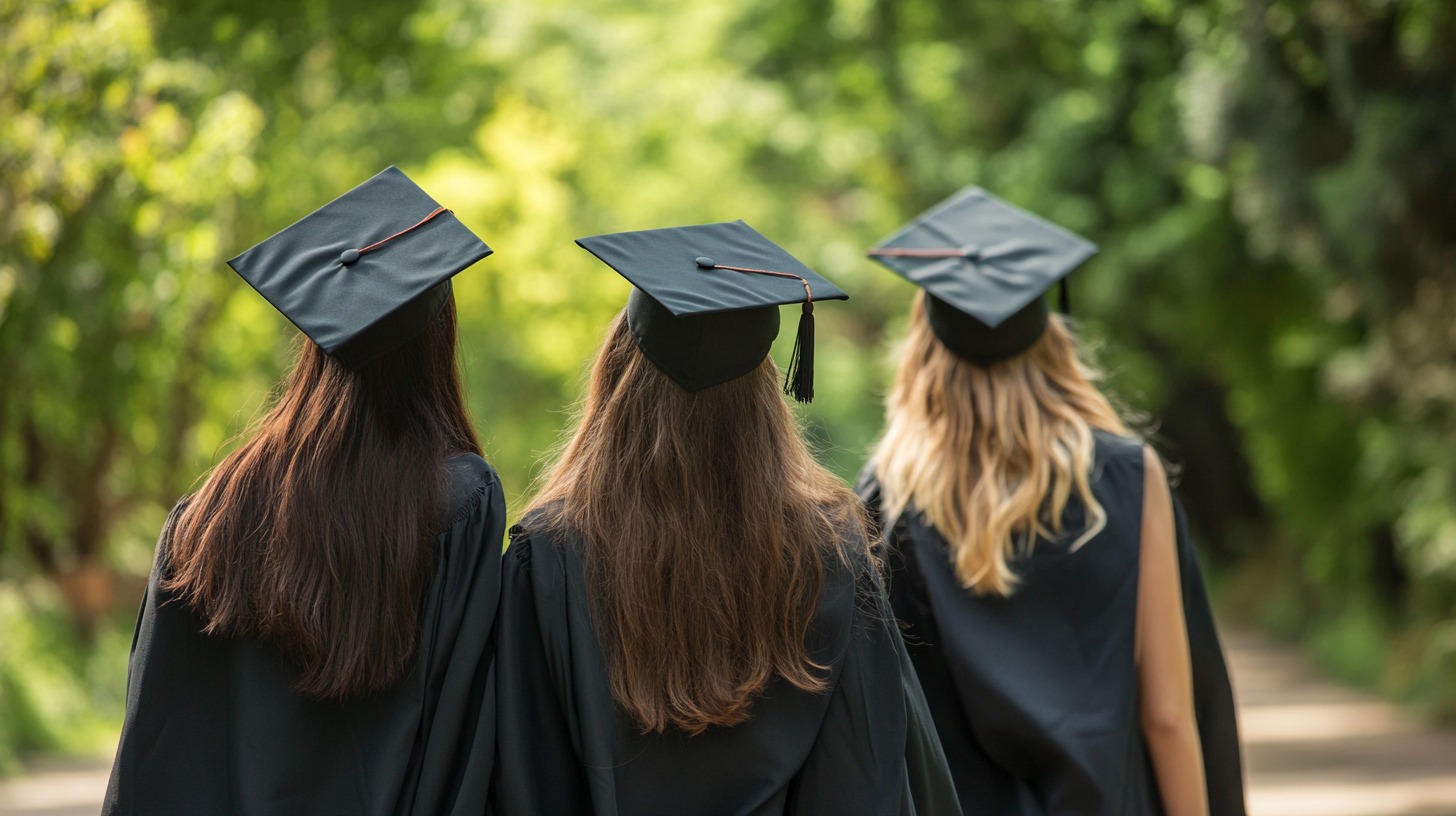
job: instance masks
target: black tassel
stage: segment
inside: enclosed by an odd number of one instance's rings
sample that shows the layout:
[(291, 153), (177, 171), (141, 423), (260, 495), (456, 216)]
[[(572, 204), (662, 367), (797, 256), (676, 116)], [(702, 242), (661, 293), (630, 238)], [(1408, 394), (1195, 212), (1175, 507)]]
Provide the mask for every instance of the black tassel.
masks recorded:
[(1060, 283), (1061, 312), (1065, 315), (1071, 315), (1070, 293), (1068, 280), (1065, 276)]
[(812, 402), (813, 396), (815, 331), (812, 301), (805, 301), (797, 331), (796, 338), (784, 385), (784, 392), (802, 404)]

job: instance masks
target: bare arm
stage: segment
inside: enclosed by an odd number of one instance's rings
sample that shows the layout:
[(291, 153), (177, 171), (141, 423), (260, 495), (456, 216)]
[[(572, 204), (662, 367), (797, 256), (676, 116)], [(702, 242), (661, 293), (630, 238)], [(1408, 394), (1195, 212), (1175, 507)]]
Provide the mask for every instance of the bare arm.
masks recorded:
[(1205, 816), (1209, 813), (1201, 750), (1193, 703), (1189, 649), (1181, 595), (1171, 498), (1162, 464), (1151, 448), (1144, 448), (1144, 495), (1136, 631), (1141, 723), (1167, 816)]

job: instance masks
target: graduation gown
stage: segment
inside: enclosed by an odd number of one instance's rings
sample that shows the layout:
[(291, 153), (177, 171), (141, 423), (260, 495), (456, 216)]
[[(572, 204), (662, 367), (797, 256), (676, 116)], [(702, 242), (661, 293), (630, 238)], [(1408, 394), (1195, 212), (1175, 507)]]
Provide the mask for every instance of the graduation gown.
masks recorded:
[(776, 679), (754, 703), (748, 722), (691, 736), (677, 730), (645, 735), (611, 698), (606, 666), (595, 635), (575, 536), (540, 529), (530, 516), (512, 531), (512, 542), (504, 558), (498, 653), (499, 739), (493, 798), (498, 813), (513, 816), (598, 816), (819, 814), (893, 816), (960, 813), (951, 781), (920, 690), (898, 632), (889, 616), (877, 575), (867, 562), (854, 569), (832, 565), (808, 641), (813, 659), (830, 666), (828, 691), (810, 694)]
[[(905, 638), (926, 695), (966, 813), (1126, 816), (1164, 812), (1140, 726), (1137, 671), (1134, 655), (1144, 470), (1141, 443), (1098, 431), (1091, 487), (1108, 516), (1106, 528), (1073, 553), (1066, 542), (1037, 541), (1030, 555), (1012, 561), (1022, 582), (1009, 598), (980, 597), (962, 588), (948, 558), (946, 541), (913, 509), (893, 519), (882, 516), (880, 486), (873, 469), (865, 469), (856, 488), (888, 538), (892, 606), (906, 625)], [(1175, 498), (1175, 528), (1197, 716), (1212, 816), (1242, 816), (1245, 812), (1240, 750), (1230, 681), (1186, 519)], [(1084, 530), (1085, 509), (1074, 493), (1063, 518), (1065, 531)]]
[(273, 648), (252, 638), (225, 639), (201, 634), (205, 621), (159, 586), (167, 567), (168, 534), (178, 509), (167, 522), (136, 627), (130, 661), (125, 722), (103, 809), (103, 815), (188, 816), (264, 816), (316, 814), (444, 814), (474, 816), (487, 812), (486, 796), (494, 746), (493, 622), (498, 598), (500, 554), (505, 520), (504, 494), (492, 467), (471, 453), (447, 459), (447, 509), (436, 538), (438, 565), (421, 607), (419, 642), (412, 669), (393, 689), (346, 702), (313, 700), (292, 690), (298, 673), (292, 663)]

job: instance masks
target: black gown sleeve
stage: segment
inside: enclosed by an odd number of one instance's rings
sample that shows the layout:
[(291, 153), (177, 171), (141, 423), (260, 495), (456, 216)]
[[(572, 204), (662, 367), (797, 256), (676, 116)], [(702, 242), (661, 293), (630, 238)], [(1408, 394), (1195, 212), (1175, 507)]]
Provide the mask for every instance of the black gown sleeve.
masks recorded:
[[(535, 814), (591, 814), (593, 810), (588, 782), (579, 772), (580, 758), (570, 721), (556, 690), (537, 611), (543, 601), (534, 584), (532, 542), (528, 533), (520, 525), (511, 530), (511, 543), (503, 558), (497, 656), (499, 671), (497, 688), (498, 738), (492, 782), (492, 799), (500, 816), (531, 816)], [(568, 756), (577, 761), (561, 761)]]
[(1173, 500), (1181, 585), (1191, 662), (1195, 710), (1203, 755), (1211, 816), (1244, 816), (1246, 809), (1240, 745), (1235, 702), (1223, 650), (1219, 639), (1196, 550), (1191, 537), (1183, 508), (1174, 492)]
[(459, 508), (442, 543), (444, 559), (455, 559), (438, 570), (440, 601), (433, 620), (427, 622), (430, 639), (419, 647), (429, 671), (415, 754), (419, 769), (414, 793), (401, 808), (402, 812), (472, 816), (490, 813), (487, 797), (495, 743), (495, 621), (499, 597), (501, 554), (506, 516), (503, 488), (492, 470), (479, 475), (476, 490), (485, 493)]
[(895, 630), (892, 634), (899, 655), (903, 695), (907, 719), (906, 762), (907, 782), (916, 814), (957, 814), (961, 812), (960, 801), (936, 727), (916, 672), (899, 632)]
[(949, 770), (924, 697), (874, 567), (865, 564), (856, 579), (856, 612), (848, 647), (832, 696), (812, 749), (793, 782), (788, 812), (807, 814), (842, 813), (911, 816), (931, 814), (953, 816), (961, 811)]
[[(175, 603), (164, 609), (171, 597), (160, 587), (172, 528), (186, 504), (185, 499), (173, 508), (160, 533), (153, 568), (140, 606), (130, 654), (125, 719), (101, 813), (106, 816), (148, 813), (183, 814), (200, 803), (229, 798), (231, 781), (224, 763), (197, 763), (188, 767), (186, 773), (169, 773), (167, 756), (215, 756), (215, 734), (227, 733), (229, 713), (207, 696), (179, 695), (168, 701), (150, 690), (152, 683), (165, 689), (186, 682), (205, 688), (226, 685), (226, 661), (198, 632), (202, 623), (188, 609)], [(163, 751), (154, 751), (141, 746), (164, 745)]]
[(1019, 807), (1018, 793), (1005, 770), (1001, 769), (984, 753), (974, 734), (947, 656), (933, 609), (920, 569), (914, 562), (915, 554), (904, 518), (886, 519), (883, 512), (882, 489), (873, 468), (868, 465), (860, 474), (855, 488), (872, 523), (880, 530), (880, 552), (887, 566), (891, 609), (902, 630), (902, 649), (911, 663), (929, 717), (935, 727), (936, 747), (947, 763), (955, 763), (952, 794), (962, 810), (972, 801), (990, 806), (989, 813), (1016, 812)]

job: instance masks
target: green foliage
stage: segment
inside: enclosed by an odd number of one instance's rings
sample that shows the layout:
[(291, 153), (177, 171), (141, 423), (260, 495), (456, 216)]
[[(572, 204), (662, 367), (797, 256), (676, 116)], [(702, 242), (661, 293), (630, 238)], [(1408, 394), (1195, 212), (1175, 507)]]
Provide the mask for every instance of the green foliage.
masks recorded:
[(215, 266), (237, 242), (228, 213), (259, 179), (250, 151), (263, 120), (252, 100), (225, 87), (211, 68), (193, 60), (168, 58), (157, 53), (145, 5), (126, 1), (105, 3), (6, 4), (0, 29), (0, 62), (13, 68), (0, 75), (0, 368), (0, 543), (0, 569), (18, 570), (16, 544), (24, 541), (31, 561), (53, 574), (77, 572), (103, 559), (116, 523), (139, 506), (170, 500), (190, 481), (195, 465), (191, 433), (196, 424), (239, 398), (234, 388), (196, 389), (202, 371), (255, 370), (258, 363), (230, 345), (254, 332), (242, 324), (215, 338), (223, 308), (235, 288), (222, 277), (194, 272)]
[(18, 769), (20, 756), (30, 753), (96, 754), (114, 745), (116, 723), (124, 707), (126, 674), (125, 663), (130, 643), (131, 626), (118, 620), (99, 640), (85, 646), (77, 639), (71, 614), (53, 589), (34, 581), (20, 585), (0, 584), (0, 630), (6, 633), (0, 641), (0, 778)]
[[(677, 1), (437, 0), (421, 4), (319, 0), (0, 0), (0, 582), (0, 590), (43, 574), (99, 644), (112, 603), (97, 575), (143, 573), (161, 517), (246, 427), (289, 358), (287, 325), (221, 262), (386, 164), (400, 164), (499, 251), (456, 281), (470, 400), (515, 514), (570, 416), (585, 366), (628, 286), (569, 241), (596, 232), (742, 217), (845, 286), (853, 300), (820, 310), (819, 400), (799, 413), (828, 464), (850, 477), (878, 432), (892, 346), (913, 289), (865, 261), (862, 249), (920, 208), (973, 181), (1097, 239), (1102, 255), (1072, 282), (1077, 317), (1131, 403), (1161, 419), (1161, 440), (1183, 461), (1183, 495), (1234, 595), (1275, 627), (1305, 637), (1347, 672), (1456, 712), (1451, 622), (1456, 612), (1456, 342), (1448, 317), (1455, 298), (1456, 137), (1446, 125), (1456, 73), (1456, 7), (1444, 1), (1138, 0), (968, 3), (940, 0)], [(57, 712), (33, 701), (33, 685), (0, 658), (0, 706), (40, 713), (7, 719), (0, 745), (53, 745)]]

